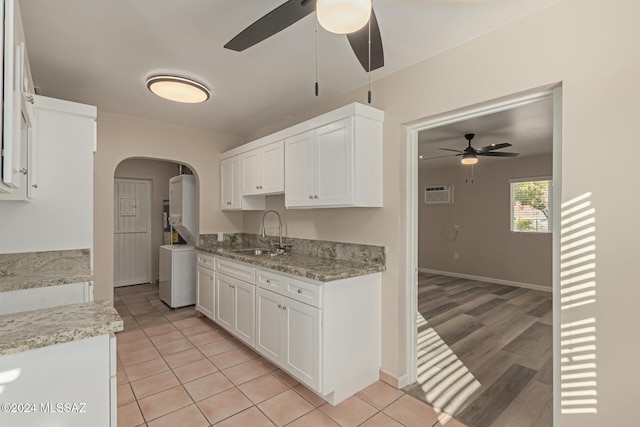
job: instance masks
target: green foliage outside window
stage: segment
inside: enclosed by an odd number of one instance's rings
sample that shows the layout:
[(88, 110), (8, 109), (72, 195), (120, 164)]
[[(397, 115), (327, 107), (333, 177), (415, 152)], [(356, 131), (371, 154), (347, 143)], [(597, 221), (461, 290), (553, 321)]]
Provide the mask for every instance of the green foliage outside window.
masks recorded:
[(511, 182), (512, 218), (512, 231), (525, 232), (551, 232), (550, 214), (551, 198), (551, 180), (530, 180), (532, 181)]

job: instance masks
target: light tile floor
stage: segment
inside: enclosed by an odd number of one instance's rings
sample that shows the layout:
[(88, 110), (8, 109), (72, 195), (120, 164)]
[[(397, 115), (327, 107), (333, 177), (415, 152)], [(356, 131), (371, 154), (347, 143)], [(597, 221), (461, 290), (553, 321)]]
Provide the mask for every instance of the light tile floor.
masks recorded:
[(125, 330), (117, 334), (118, 374), (118, 427), (148, 426), (229, 427), (289, 426), (293, 427), (344, 426), (384, 427), (389, 426), (428, 427), (466, 427), (461, 423), (442, 414), (438, 415), (430, 406), (383, 382), (379, 381), (336, 406), (330, 405), (285, 373), (231, 336), (209, 319), (195, 317), (194, 307), (171, 310), (158, 299), (157, 285), (139, 285), (115, 289), (114, 305), (125, 322)]

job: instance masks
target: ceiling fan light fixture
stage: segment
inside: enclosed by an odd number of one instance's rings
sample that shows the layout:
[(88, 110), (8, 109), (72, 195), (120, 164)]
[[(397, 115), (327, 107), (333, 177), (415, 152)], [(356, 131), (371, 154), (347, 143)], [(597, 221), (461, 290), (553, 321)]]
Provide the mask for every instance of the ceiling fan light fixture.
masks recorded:
[(161, 97), (172, 101), (184, 103), (200, 103), (206, 101), (210, 98), (210, 90), (204, 85), (194, 80), (184, 77), (168, 75), (157, 75), (147, 78), (147, 88), (153, 93)]
[(322, 27), (331, 32), (339, 34), (346, 34), (354, 32), (364, 27), (369, 20), (371, 15), (372, 5), (371, 0), (317, 0), (316, 8), (318, 21)]
[(476, 153), (472, 152), (464, 152), (462, 157), (461, 162), (464, 165), (472, 165), (477, 163), (478, 161)]

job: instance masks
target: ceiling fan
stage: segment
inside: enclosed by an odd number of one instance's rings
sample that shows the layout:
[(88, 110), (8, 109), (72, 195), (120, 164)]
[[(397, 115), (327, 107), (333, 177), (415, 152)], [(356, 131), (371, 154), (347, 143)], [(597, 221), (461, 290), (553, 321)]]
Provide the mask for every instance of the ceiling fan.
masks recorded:
[[(242, 51), (263, 41), (297, 22), (303, 18), (316, 11), (316, 0), (289, 0), (260, 18), (229, 41), (224, 47), (236, 51)], [(350, 44), (355, 54), (365, 71), (372, 71), (384, 66), (384, 56), (380, 31), (374, 10), (371, 8), (370, 25), (366, 25), (357, 31), (346, 34)], [(369, 36), (372, 43), (369, 51)]]
[(442, 148), (438, 148), (441, 150), (452, 151), (458, 153), (450, 156), (440, 156), (428, 158), (429, 159), (457, 156), (462, 156), (461, 162), (462, 164), (471, 165), (477, 163), (477, 156), (508, 157), (515, 157), (519, 155), (519, 153), (507, 152), (497, 152), (494, 150), (498, 150), (512, 146), (512, 144), (506, 143), (493, 144), (477, 149), (471, 146), (471, 142), (475, 135), (474, 133), (469, 133), (464, 136), (468, 143), (468, 147), (461, 151), (456, 149)]

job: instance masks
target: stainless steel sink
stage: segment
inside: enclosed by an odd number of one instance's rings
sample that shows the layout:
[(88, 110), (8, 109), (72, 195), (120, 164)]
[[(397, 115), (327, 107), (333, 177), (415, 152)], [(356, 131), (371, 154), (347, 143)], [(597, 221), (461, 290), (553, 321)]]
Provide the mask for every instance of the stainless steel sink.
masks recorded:
[(251, 248), (253, 249), (242, 249), (232, 250), (232, 252), (237, 253), (243, 255), (253, 256), (266, 255), (275, 255), (275, 252), (271, 250), (267, 249), (255, 248)]

